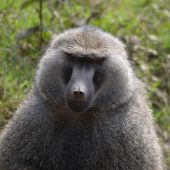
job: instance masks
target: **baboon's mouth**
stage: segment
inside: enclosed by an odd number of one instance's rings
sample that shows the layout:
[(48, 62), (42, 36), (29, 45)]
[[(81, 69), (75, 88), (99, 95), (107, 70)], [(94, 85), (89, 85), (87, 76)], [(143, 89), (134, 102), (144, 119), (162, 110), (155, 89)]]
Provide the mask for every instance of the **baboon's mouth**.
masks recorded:
[(69, 109), (74, 112), (83, 112), (87, 110), (88, 108), (88, 103), (83, 101), (75, 100), (68, 100), (66, 103)]
[(71, 102), (77, 104), (75, 103), (80, 104), (86, 104), (87, 102), (86, 101), (78, 100), (74, 99), (76, 100), (72, 99), (70, 99)]

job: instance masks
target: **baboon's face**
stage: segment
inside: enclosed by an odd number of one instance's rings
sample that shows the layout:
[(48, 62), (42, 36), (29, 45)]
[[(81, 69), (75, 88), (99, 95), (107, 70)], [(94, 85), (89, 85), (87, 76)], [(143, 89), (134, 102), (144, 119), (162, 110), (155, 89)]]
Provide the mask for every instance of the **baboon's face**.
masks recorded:
[(91, 108), (100, 109), (100, 107), (109, 108), (113, 104), (118, 105), (126, 101), (131, 95), (135, 85), (133, 81), (133, 72), (129, 64), (124, 47), (120, 41), (108, 34), (98, 29), (89, 27), (83, 27), (77, 29), (69, 30), (58, 36), (53, 40), (50, 47), (42, 59), (37, 73), (36, 80), (37, 87), (44, 99), (54, 103), (54, 105), (64, 105), (70, 110), (74, 112), (86, 112)]
[(88, 110), (91, 105), (93, 105), (94, 97), (97, 91), (100, 87), (104, 80), (104, 75), (102, 72), (102, 66), (105, 59), (103, 58), (95, 59), (97, 58), (91, 58), (87, 56), (77, 56), (73, 54), (66, 54), (65, 62), (68, 63), (63, 69), (62, 79), (63, 79), (65, 86), (65, 103), (66, 105), (71, 111), (76, 112), (84, 112)]

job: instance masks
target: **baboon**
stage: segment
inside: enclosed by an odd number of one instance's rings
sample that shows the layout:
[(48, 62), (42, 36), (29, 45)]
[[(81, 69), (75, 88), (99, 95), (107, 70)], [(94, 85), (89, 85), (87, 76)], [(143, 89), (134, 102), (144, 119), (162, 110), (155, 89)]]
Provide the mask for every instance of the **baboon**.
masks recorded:
[(153, 117), (149, 108), (144, 88), (141, 82), (135, 74), (128, 60), (126, 51), (124, 46), (118, 39), (96, 27), (86, 26), (68, 30), (54, 37), (39, 64), (32, 89), (28, 96), (4, 129), (1, 135), (0, 142), (0, 170), (163, 170), (163, 163), (161, 151), (155, 131)]

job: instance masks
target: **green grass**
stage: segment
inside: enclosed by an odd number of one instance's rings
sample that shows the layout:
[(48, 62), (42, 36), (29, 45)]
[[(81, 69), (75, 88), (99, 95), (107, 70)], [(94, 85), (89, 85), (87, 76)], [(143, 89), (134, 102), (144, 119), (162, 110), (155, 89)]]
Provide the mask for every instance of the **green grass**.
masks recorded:
[[(133, 62), (134, 66), (139, 77), (147, 84), (146, 87), (149, 93), (149, 97), (152, 102), (152, 108), (156, 119), (161, 128), (163, 142), (169, 146), (168, 142), (170, 139), (170, 31), (170, 5), (169, 0), (141, 0), (137, 1), (127, 0), (116, 1), (111, 0), (105, 1), (77, 1), (70, 0), (59, 3), (52, 1), (52, 6), (57, 12), (59, 17), (52, 16), (52, 15), (48, 8), (47, 1), (44, 1), (43, 18), (44, 33), (43, 31), (44, 40), (43, 47), (47, 46), (47, 43), (53, 33), (58, 33), (65, 29), (79, 25), (81, 25), (82, 19), (85, 24), (97, 26), (119, 37), (127, 44), (128, 48), (129, 57)], [(27, 94), (31, 88), (34, 77), (36, 66), (43, 51), (39, 46), (38, 33), (32, 34), (31, 36), (21, 40), (16, 40), (16, 35), (25, 29), (39, 25), (39, 20), (37, 12), (38, 4), (36, 2), (21, 10), (22, 0), (15, 1), (13, 0), (1, 0), (0, 11), (0, 127), (2, 127), (13, 114), (19, 104)], [(170, 149), (165, 148), (165, 153), (168, 165), (170, 166)]]

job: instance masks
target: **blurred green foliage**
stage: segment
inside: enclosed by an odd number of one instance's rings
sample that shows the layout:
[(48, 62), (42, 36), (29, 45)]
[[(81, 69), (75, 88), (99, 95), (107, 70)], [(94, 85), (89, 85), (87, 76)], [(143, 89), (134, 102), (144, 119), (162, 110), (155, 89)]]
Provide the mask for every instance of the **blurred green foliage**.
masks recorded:
[(109, 0), (105, 1), (99, 0), (88, 0), (84, 1), (74, 0), (24, 0), (1, 0), (0, 5), (0, 127), (2, 127), (13, 114), (21, 101), (31, 88), (32, 83), (37, 63), (53, 33), (57, 34), (67, 28), (81, 26), (86, 24), (97, 26), (107, 31), (120, 38), (127, 46), (129, 57), (138, 75), (146, 84), (154, 115), (161, 128), (160, 133), (163, 142), (163, 146), (168, 165), (170, 166), (170, 79), (170, 4), (169, 0), (140, 0), (136, 1), (128, 0)]

